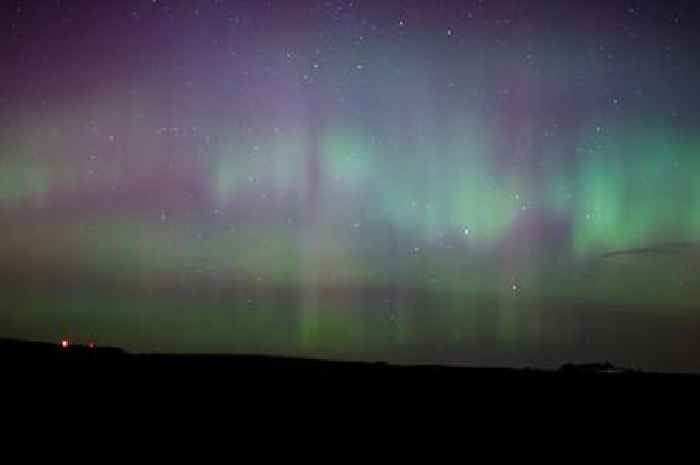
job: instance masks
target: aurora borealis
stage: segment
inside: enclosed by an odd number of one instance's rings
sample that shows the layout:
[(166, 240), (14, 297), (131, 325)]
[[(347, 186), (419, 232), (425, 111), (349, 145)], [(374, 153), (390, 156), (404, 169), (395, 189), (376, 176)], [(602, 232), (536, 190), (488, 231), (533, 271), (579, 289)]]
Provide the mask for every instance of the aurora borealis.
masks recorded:
[(418, 363), (554, 366), (567, 362), (609, 360), (618, 365), (667, 370), (700, 370), (700, 72), (697, 55), (700, 16), (692, 1), (341, 1), (127, 0), (119, 2), (76, 0), (4, 1), (0, 29), (0, 336), (54, 341), (64, 336), (142, 351), (265, 353)]

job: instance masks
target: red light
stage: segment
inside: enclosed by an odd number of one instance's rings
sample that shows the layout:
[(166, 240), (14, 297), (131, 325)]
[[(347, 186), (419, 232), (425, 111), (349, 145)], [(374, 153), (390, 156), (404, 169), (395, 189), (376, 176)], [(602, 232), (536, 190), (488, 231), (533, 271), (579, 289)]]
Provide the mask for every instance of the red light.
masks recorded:
[(91, 341), (89, 342), (88, 343), (88, 348), (90, 349), (94, 349), (96, 346), (95, 342)]
[(64, 349), (68, 348), (70, 345), (70, 343), (68, 339), (62, 339), (60, 342), (60, 347)]

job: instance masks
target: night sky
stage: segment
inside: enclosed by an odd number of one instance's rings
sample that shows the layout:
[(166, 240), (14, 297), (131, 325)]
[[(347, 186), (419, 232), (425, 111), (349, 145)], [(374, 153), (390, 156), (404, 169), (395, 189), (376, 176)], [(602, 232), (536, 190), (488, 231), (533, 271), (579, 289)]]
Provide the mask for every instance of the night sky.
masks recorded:
[(554, 367), (566, 362), (609, 361), (622, 366), (661, 370), (700, 370), (700, 13), (694, 1), (449, 1), (7, 0), (0, 6), (0, 336), (55, 341), (62, 337), (139, 351), (252, 353), (420, 363)]

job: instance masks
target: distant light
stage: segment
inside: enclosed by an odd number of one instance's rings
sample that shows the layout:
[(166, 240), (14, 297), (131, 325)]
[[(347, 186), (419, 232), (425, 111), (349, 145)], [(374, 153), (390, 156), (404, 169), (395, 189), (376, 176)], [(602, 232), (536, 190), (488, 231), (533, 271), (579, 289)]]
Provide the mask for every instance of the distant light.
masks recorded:
[(89, 349), (93, 349), (97, 347), (96, 346), (95, 342), (91, 341), (87, 343), (89, 344), (87, 345)]
[(62, 339), (60, 342), (60, 347), (64, 349), (67, 349), (70, 345), (70, 341), (67, 339)]

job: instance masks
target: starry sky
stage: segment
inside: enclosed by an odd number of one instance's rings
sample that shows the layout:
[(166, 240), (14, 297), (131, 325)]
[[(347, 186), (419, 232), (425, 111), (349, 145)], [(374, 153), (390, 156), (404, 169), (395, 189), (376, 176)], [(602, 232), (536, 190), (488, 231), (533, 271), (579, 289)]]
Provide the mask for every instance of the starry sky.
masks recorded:
[(53, 341), (63, 337), (140, 351), (252, 353), (417, 363), (555, 367), (566, 362), (609, 361), (624, 366), (661, 370), (700, 371), (700, 71), (698, 56), (700, 13), (694, 1), (603, 1), (235, 0), (11, 0), (0, 6), (0, 336)]

